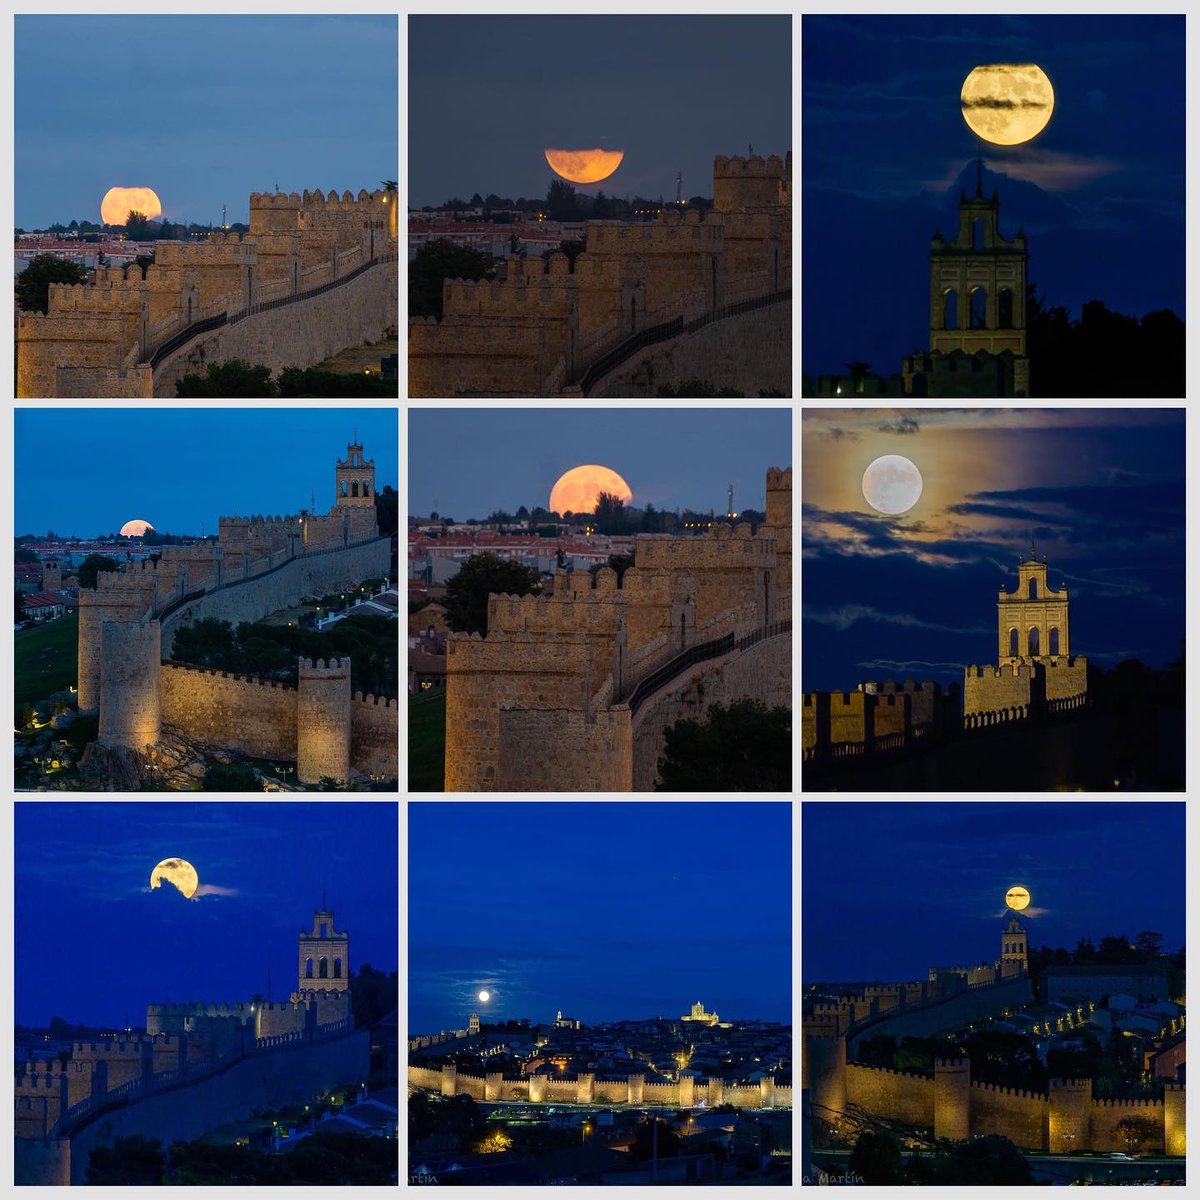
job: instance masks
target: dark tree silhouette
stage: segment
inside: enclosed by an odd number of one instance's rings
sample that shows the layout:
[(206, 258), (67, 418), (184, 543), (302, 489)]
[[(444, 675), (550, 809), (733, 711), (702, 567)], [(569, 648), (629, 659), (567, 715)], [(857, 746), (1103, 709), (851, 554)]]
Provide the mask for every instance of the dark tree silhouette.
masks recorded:
[(488, 552), (470, 556), (448, 582), (444, 602), (447, 608), (446, 621), (451, 630), (487, 633), (487, 598), (490, 593), (515, 595), (538, 594), (541, 589), (535, 572), (519, 563), (503, 560), (493, 553)]
[(438, 239), (423, 245), (409, 265), (409, 313), (414, 316), (432, 316), (440, 320), (443, 314), (442, 301), (444, 279), (482, 280), (494, 278), (495, 270), (490, 255), (465, 247), (460, 247), (445, 239)]
[(21, 311), (46, 313), (48, 306), (48, 292), (50, 283), (59, 283), (73, 285), (86, 283), (88, 273), (83, 267), (50, 254), (39, 254), (32, 259), (17, 277), (15, 285), (15, 301), (17, 309)]

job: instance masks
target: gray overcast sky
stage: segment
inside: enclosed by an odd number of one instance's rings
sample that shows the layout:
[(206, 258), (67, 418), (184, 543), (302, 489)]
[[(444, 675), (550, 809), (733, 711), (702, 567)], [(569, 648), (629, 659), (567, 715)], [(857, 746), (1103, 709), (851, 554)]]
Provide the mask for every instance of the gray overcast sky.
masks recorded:
[(283, 191), (376, 189), (384, 178), (396, 178), (398, 157), (398, 24), (396, 16), (204, 16), (16, 16), (15, 21), (15, 220), (18, 227), (35, 228), (73, 219), (98, 221), (101, 198), (110, 186), (144, 185), (154, 188), (171, 220), (219, 221), (223, 202), (230, 221), (248, 220), (248, 194), (280, 187)]
[(553, 176), (542, 152), (547, 147), (624, 149), (626, 158), (613, 177), (584, 190), (616, 195), (674, 196), (676, 170), (682, 170), (684, 196), (712, 194), (712, 160), (717, 154), (744, 155), (750, 142), (762, 156), (791, 150), (791, 18), (786, 16), (531, 16), (487, 18), (469, 14), (461, 17), (414, 17), (409, 19), (410, 205), (417, 207), (479, 192), (511, 197), (544, 195)]
[(621, 474), (633, 492), (632, 506), (643, 507), (648, 500), (660, 509), (725, 510), (727, 484), (734, 483), (736, 508), (763, 508), (766, 468), (791, 466), (791, 415), (788, 409), (623, 409), (412, 410), (409, 415), (409, 512), (424, 516), (434, 509), (455, 519), (481, 518), (500, 507), (513, 513), (519, 506), (547, 505), (552, 486), (565, 470), (587, 463), (607, 466)]

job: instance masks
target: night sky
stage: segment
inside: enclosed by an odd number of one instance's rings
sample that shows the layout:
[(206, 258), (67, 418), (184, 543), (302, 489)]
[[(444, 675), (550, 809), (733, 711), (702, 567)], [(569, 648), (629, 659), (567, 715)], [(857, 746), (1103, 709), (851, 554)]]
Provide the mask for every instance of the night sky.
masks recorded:
[(548, 504), (551, 488), (564, 471), (582, 464), (599, 464), (619, 472), (634, 493), (630, 504), (641, 509), (648, 501), (661, 510), (727, 511), (727, 486), (733, 482), (735, 508), (765, 510), (766, 468), (791, 466), (791, 415), (789, 409), (519, 409), (504, 411), (493, 409), (411, 409), (409, 415), (409, 512), (419, 516), (435, 511), (458, 520), (483, 518), (500, 507), (508, 512)]
[[(413, 803), (408, 806), (409, 908), (409, 1032), (415, 1034), (463, 1027), (474, 1010), (484, 1019), (552, 1021), (557, 1010), (586, 1022), (680, 1016), (698, 999), (724, 1019), (760, 1018), (787, 1023), (791, 1013), (791, 805), (786, 803), (487, 802)], [(481, 988), (493, 993), (486, 1006), (476, 999)]]
[(158, 531), (182, 534), (216, 533), (220, 515), (285, 515), (310, 507), (314, 490), (318, 513), (334, 506), (335, 464), (357, 431), (366, 457), (375, 461), (377, 487), (398, 486), (398, 420), (395, 411), (380, 409), (209, 409), (97, 409), (57, 407), (16, 411), (15, 532), (90, 537), (116, 532), (128, 519), (147, 519)]
[[(389, 973), (398, 967), (398, 830), (395, 804), (340, 801), (300, 804), (269, 802), (16, 803), (15, 809), (15, 1021), (22, 1024), (46, 1024), (55, 1014), (71, 1022), (118, 1026), (144, 1024), (147, 1002), (236, 1001), (266, 993), (269, 969), (272, 1000), (285, 1000), (297, 984), (297, 939), (301, 928), (310, 929), (324, 889), (338, 928), (350, 934), (350, 965), (355, 972), (365, 963)], [(189, 901), (170, 885), (149, 891), (150, 872), (160, 860), (178, 856), (192, 863), (201, 879), (198, 895)]]
[[(960, 682), (964, 665), (995, 663), (997, 651), (996, 597), (1001, 586), (1016, 588), (1018, 556), (1029, 557), (1031, 533), (1048, 562), (1050, 587), (1069, 586), (1071, 650), (1106, 669), (1129, 657), (1160, 668), (1176, 657), (1185, 631), (1184, 482), (1184, 414), (1182, 409), (1016, 410), (806, 410), (803, 417), (803, 690), (853, 690), (859, 681), (910, 678)], [(861, 483), (866, 466), (883, 454), (903, 455), (916, 464), (924, 479), (923, 495), (909, 512), (893, 518), (874, 511), (863, 498)]]
[(1166, 307), (1184, 316), (1184, 16), (944, 16), (925, 17), (805, 16), (802, 25), (803, 220), (804, 274), (803, 369), (807, 375), (842, 373), (846, 361), (866, 361), (883, 376), (898, 372), (902, 355), (928, 347), (930, 239), (938, 225), (947, 237), (957, 230), (959, 186), (974, 194), (978, 141), (963, 120), (959, 98), (963, 80), (977, 64), (1032, 61), (1043, 67), (1055, 90), (1055, 110), (1046, 129), (1025, 146), (983, 145), (985, 193), (999, 190), (1001, 234), (1011, 239), (1022, 226), (1029, 240), (1030, 277), (1050, 305), (1065, 305), (1077, 318), (1083, 303), (1094, 298), (1136, 317)]
[(485, 17), (474, 15), (409, 18), (409, 131), (410, 207), (441, 204), (448, 198), (493, 193), (511, 198), (544, 196), (553, 177), (543, 149), (624, 149), (626, 158), (610, 179), (577, 190), (593, 194), (674, 198), (676, 170), (682, 172), (683, 197), (712, 195), (712, 166), (715, 155), (746, 155), (749, 142), (763, 157), (791, 150), (791, 20), (785, 16), (521, 16)]
[(1155, 931), (1162, 934), (1164, 951), (1174, 952), (1185, 943), (1185, 806), (1182, 802), (1063, 803), (813, 802), (802, 805), (802, 978), (804, 982), (905, 981), (926, 978), (929, 967), (970, 965), (998, 958), (1007, 889), (1020, 883), (1031, 892), (1031, 903), (1022, 919), (1031, 945), (1073, 948), (1082, 937), (1098, 943), (1103, 936)]
[(145, 185), (155, 189), (170, 220), (220, 223), (222, 203), (228, 206), (228, 221), (248, 222), (251, 191), (372, 190), (398, 173), (398, 17), (344, 14), (316, 16), (19, 16), (15, 18), (15, 222), (28, 230), (74, 219), (100, 221), (100, 201), (110, 186)]

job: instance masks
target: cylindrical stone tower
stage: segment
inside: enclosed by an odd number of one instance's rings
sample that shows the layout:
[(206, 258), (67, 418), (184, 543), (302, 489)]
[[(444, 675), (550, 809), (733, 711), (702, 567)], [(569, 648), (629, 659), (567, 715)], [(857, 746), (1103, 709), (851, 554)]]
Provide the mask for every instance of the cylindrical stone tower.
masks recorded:
[(826, 1037), (804, 1036), (803, 1083), (809, 1093), (810, 1104), (814, 1117), (825, 1123), (832, 1123), (836, 1114), (846, 1111), (846, 1041), (844, 1037)]
[(93, 713), (99, 710), (103, 652), (101, 642), (101, 626), (108, 621), (136, 622), (147, 610), (146, 599), (137, 587), (125, 585), (119, 587), (88, 589), (81, 589), (79, 600), (79, 619), (77, 665), (78, 706), (81, 713)]
[(970, 1063), (967, 1057), (956, 1059), (936, 1059), (934, 1083), (934, 1132), (936, 1137), (958, 1141), (970, 1138)]
[(297, 774), (300, 782), (314, 784), (327, 777), (340, 782), (347, 782), (350, 772), (351, 711), (351, 660), (346, 656), (340, 660), (301, 659), (299, 664), (297, 710)]
[(105, 621), (101, 627), (102, 673), (100, 684), (100, 701), (99, 740), (106, 745), (119, 745), (139, 750), (158, 743), (161, 727), (161, 705), (160, 676), (161, 669), (160, 626), (158, 621), (133, 622)]

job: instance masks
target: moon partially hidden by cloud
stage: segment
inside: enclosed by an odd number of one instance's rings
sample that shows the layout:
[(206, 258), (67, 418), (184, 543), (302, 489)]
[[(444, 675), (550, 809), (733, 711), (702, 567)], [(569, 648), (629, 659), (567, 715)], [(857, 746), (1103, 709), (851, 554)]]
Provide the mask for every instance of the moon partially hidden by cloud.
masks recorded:
[(1054, 108), (1055, 97), (1049, 78), (1038, 64), (999, 63), (975, 67), (964, 80), (960, 98), (964, 120), (979, 137), (993, 144), (1010, 146), (1028, 142), (1041, 133), (1048, 123)]
[(158, 863), (151, 872), (150, 885), (152, 890), (161, 887), (164, 881), (173, 884), (181, 894), (190, 899), (194, 896), (199, 885), (198, 874), (193, 866), (187, 860), (180, 858), (167, 858)]
[(614, 495), (628, 504), (632, 498), (632, 492), (625, 480), (614, 470), (600, 465), (588, 464), (575, 467), (563, 474), (555, 484), (550, 495), (549, 510), (559, 514), (570, 512), (581, 514), (594, 512), (600, 492)]
[(1031, 898), (1028, 889), (1020, 885), (1015, 885), (1006, 892), (1005, 901), (1008, 908), (1017, 912), (1028, 908)]
[(607, 151), (599, 148), (583, 150), (568, 150), (545, 148), (544, 153), (551, 168), (564, 179), (577, 184), (590, 184), (602, 181), (612, 175), (620, 165), (624, 155), (623, 151)]
[(155, 219), (161, 215), (163, 210), (158, 196), (152, 188), (144, 186), (112, 187), (106, 193), (101, 204), (101, 215), (103, 223), (113, 225), (125, 225), (130, 211), (136, 211), (143, 214), (149, 219)]
[(862, 489), (865, 500), (877, 511), (889, 515), (898, 515), (908, 511), (916, 504), (922, 494), (923, 482), (919, 470), (911, 460), (899, 455), (885, 455), (876, 459), (867, 467), (862, 479)]

